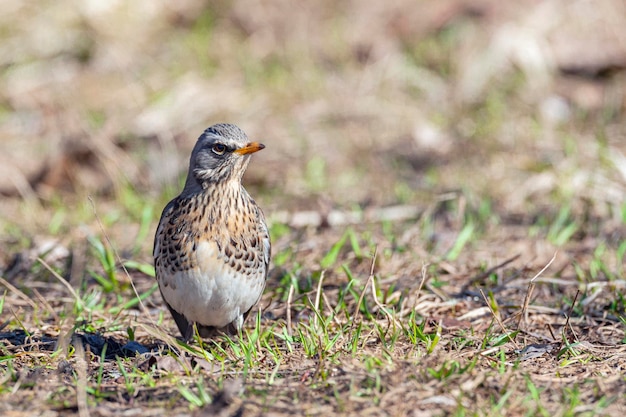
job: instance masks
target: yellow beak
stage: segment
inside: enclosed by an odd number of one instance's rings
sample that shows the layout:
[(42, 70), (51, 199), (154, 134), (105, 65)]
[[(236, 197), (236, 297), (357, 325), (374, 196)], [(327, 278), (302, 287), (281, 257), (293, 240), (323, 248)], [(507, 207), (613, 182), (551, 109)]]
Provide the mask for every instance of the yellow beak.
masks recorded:
[(251, 142), (244, 147), (236, 150), (233, 152), (238, 154), (243, 155), (254, 153), (261, 150), (265, 148), (265, 145), (262, 144), (258, 142)]

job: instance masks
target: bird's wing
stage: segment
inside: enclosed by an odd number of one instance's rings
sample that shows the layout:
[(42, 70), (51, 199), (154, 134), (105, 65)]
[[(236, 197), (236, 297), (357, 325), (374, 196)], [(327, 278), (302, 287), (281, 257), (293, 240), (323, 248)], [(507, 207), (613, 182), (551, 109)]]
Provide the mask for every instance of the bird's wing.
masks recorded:
[(260, 236), (262, 244), (263, 255), (263, 259), (265, 267), (265, 274), (267, 279), (267, 276), (271, 254), (271, 244), (269, 231), (264, 217), (263, 213), (259, 207), (258, 212), (259, 210), (260, 226)]
[(160, 245), (162, 237), (163, 232), (169, 220), (170, 215), (174, 205), (175, 200), (172, 200), (167, 204), (163, 210), (161, 215), (159, 224), (156, 231), (155, 236), (153, 248), (153, 258), (157, 259), (156, 258), (160, 252)]

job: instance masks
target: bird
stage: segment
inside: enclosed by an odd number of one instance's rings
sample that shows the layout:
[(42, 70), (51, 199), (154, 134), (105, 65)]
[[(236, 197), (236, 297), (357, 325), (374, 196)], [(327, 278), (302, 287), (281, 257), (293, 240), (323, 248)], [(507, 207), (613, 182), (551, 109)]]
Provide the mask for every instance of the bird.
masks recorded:
[(262, 143), (251, 141), (241, 129), (233, 124), (220, 123), (207, 128), (197, 140), (190, 156), (188, 171), (183, 191), (164, 207), (156, 232), (153, 253), (156, 277), (162, 296), (185, 342), (194, 335), (194, 324), (201, 338), (207, 338), (223, 333), (233, 334), (241, 330), (247, 316), (260, 299), (266, 284), (271, 251), (270, 235), (262, 210), (242, 185), (242, 178), (249, 164), (252, 154), (265, 148)]

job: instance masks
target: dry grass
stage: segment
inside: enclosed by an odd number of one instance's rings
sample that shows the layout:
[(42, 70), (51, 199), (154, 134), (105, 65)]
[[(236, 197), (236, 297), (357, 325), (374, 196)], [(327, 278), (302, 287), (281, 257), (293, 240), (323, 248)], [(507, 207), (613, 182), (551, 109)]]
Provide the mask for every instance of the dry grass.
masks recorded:
[[(358, 415), (622, 415), (626, 411), (625, 346), (626, 163), (623, 25), (615, 19), (620, 2), (588, 10), (583, 2), (544, 1), (508, 5), (498, 1), (373, 2), (218, 2), (211, 6), (192, 0), (166, 7), (148, 1), (105, 6), (82, 2), (11, 3), (1, 17), (0, 161), (0, 414), (7, 415)], [(181, 343), (155, 287), (150, 255), (154, 228), (163, 204), (177, 192), (193, 140), (207, 125), (222, 121), (236, 123), (268, 146), (252, 163), (245, 182), (270, 219), (274, 262), (260, 311), (239, 337)]]

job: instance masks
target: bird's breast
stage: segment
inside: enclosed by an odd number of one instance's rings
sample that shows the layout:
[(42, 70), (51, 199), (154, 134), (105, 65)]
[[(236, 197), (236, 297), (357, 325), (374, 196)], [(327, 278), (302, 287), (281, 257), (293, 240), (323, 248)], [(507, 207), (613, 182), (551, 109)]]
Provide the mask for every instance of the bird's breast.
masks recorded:
[(252, 269), (232, 268), (215, 241), (204, 241), (197, 244), (196, 250), (192, 255), (195, 260), (196, 267), (163, 275), (159, 282), (164, 298), (172, 308), (185, 316), (188, 320), (197, 322), (203, 325), (221, 327), (226, 326), (251, 308), (257, 301), (261, 295), (265, 285), (265, 268)]

